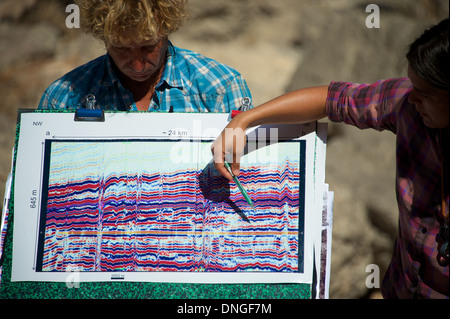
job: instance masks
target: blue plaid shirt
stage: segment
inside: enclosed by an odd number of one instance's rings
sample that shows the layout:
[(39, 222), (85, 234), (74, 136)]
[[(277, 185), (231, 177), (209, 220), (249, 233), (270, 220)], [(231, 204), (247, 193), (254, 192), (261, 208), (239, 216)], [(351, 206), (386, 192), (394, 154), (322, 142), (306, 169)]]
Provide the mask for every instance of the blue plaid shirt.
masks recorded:
[[(173, 112), (221, 112), (226, 113), (239, 107), (243, 98), (247, 97), (251, 98), (251, 94), (245, 81), (237, 71), (216, 61), (194, 52), (176, 47), (169, 43), (164, 71), (160, 81), (156, 87), (148, 111)], [(132, 93), (123, 86), (113, 68), (111, 58), (106, 54), (73, 70), (51, 84), (44, 93), (39, 104), (39, 109), (73, 109), (86, 107), (86, 97), (91, 94), (95, 95), (96, 108), (119, 111), (137, 111), (135, 102)]]

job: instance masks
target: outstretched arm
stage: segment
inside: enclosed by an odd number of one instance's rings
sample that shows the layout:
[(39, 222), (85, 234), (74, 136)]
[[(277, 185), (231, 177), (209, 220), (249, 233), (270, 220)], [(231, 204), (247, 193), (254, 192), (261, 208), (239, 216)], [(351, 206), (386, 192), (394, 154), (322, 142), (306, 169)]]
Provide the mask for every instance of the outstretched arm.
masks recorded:
[(240, 160), (245, 144), (245, 133), (246, 129), (254, 126), (266, 124), (299, 124), (318, 120), (326, 116), (325, 107), (328, 91), (328, 86), (321, 86), (296, 90), (278, 97), (259, 106), (239, 114), (232, 119), (212, 145), (212, 150), (215, 168), (224, 176), (232, 181), (232, 177), (224, 166), (224, 160), (230, 162), (232, 170), (235, 175), (239, 175), (240, 164)]

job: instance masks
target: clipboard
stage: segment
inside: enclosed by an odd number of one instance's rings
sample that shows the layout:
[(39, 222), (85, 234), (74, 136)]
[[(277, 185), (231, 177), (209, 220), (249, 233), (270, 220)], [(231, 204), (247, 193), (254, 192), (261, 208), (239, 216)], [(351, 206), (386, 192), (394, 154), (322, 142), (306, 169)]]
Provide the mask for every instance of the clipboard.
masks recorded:
[[(117, 292), (117, 286), (121, 292), (116, 296), (128, 298), (123, 292), (136, 290), (132, 287), (139, 287), (140, 294), (145, 294), (145, 291), (152, 291), (157, 287), (186, 287), (186, 289), (191, 289), (192, 285), (181, 280), (177, 282), (156, 282), (150, 281), (142, 282), (138, 280), (129, 282), (121, 281), (124, 278), (119, 274), (112, 274), (116, 277), (105, 283), (100, 283), (96, 281), (79, 281), (77, 273), (72, 273), (68, 275), (66, 280), (53, 282), (49, 282), (45, 281), (41, 282), (29, 281), (31, 282), (15, 281), (11, 282), (13, 246), (11, 242), (13, 237), (13, 217), (9, 221), (9, 226), (6, 234), (6, 238), (11, 239), (6, 241), (5, 250), (5, 261), (2, 266), (3, 270), (1, 290), (1, 295), (5, 297), (17, 295), (19, 290), (21, 295), (32, 285), (43, 285), (43, 287), (50, 287), (55, 290), (55, 296), (65, 294), (68, 296), (78, 296), (78, 298), (91, 297), (99, 297), (97, 288), (87, 293), (84, 289), (81, 295), (77, 295), (82, 290), (69, 290), (79, 285), (91, 287), (95, 287), (99, 285), (104, 286), (106, 291), (112, 290)], [(276, 284), (272, 283), (239, 283), (239, 279), (236, 283), (232, 281), (220, 284), (213, 284), (213, 286), (220, 285), (223, 295), (217, 296), (217, 289), (205, 283), (194, 283), (198, 289), (194, 289), (196, 297), (200, 296), (230, 297), (231, 290), (237, 296), (250, 296), (252, 290), (258, 291), (263, 298), (264, 293), (261, 294), (261, 286), (267, 292), (267, 296), (273, 296), (273, 292), (277, 290), (279, 298), (297, 296), (297, 298), (314, 298), (317, 290), (314, 286), (316, 283), (308, 283), (306, 284), (300, 283), (293, 285), (287, 285), (283, 283)], [(54, 114), (50, 112), (35, 111), (29, 120), (30, 125), (35, 128), (42, 128), (42, 132), (47, 136), (47, 139), (60, 139), (61, 137), (46, 130), (49, 127), (41, 127), (39, 123), (46, 123), (45, 114)], [(117, 114), (106, 114), (102, 112), (104, 119), (99, 125), (103, 125), (106, 122), (115, 120), (119, 123), (123, 123), (123, 117), (129, 117), (131, 113)], [(95, 136), (95, 139), (102, 138), (101, 136), (92, 135), (91, 126), (95, 123), (80, 123), (86, 129), (83, 134), (90, 137)], [(302, 127), (303, 133), (309, 134), (307, 130), (314, 132), (317, 128)], [(213, 116), (219, 116), (222, 124), (229, 116), (224, 114), (220, 115)], [(70, 116), (74, 122), (76, 114), (67, 111), (69, 118)], [(197, 118), (198, 114), (196, 116), (192, 115), (182, 115), (184, 121), (186, 116), (192, 116), (192, 119)], [(65, 123), (58, 120), (58, 127), (63, 127)], [(18, 134), (16, 144), (17, 150), (20, 134), (20, 129)], [(12, 205), (13, 208), (10, 215), (14, 216), (15, 205)], [(18, 126), (24, 125), (24, 122), (19, 121)], [(17, 153), (13, 162), (17, 164)], [(318, 137), (314, 134), (314, 144)], [(138, 116), (143, 114), (135, 114), (130, 117)], [(80, 135), (72, 138), (80, 139)], [(144, 135), (141, 135), (137, 138), (142, 139)], [(130, 135), (125, 138), (130, 141)], [(192, 135), (186, 137), (192, 140)], [(29, 114), (28, 110), (22, 114)], [(23, 117), (19, 113), (19, 120)], [(149, 289), (142, 289), (143, 285)], [(159, 115), (146, 115), (156, 117)], [(161, 295), (153, 297), (161, 298)], [(183, 136), (177, 135), (178, 139)], [(319, 183), (321, 188), (323, 183)], [(202, 294), (197, 290), (202, 290)], [(172, 294), (169, 289), (168, 293)], [(313, 267), (313, 263), (309, 266)], [(45, 117), (41, 118), (42, 114)], [(168, 130), (165, 130), (166, 134)]]

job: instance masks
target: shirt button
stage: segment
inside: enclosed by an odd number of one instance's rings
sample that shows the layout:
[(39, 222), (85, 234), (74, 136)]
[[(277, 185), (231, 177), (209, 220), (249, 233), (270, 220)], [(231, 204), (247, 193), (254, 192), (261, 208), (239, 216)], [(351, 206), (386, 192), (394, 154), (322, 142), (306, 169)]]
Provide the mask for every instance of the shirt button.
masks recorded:
[(156, 109), (154, 110), (158, 109), (158, 107), (156, 104), (154, 107), (153, 105), (153, 109)]

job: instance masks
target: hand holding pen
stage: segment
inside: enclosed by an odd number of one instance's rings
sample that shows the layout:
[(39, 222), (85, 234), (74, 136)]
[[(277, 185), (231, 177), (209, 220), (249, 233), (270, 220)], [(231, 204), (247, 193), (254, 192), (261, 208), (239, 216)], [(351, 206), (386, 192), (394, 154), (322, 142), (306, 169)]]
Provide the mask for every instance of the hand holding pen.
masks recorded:
[[(211, 147), (211, 151), (213, 155), (214, 165), (219, 172), (230, 181), (234, 180), (234, 176), (238, 176), (240, 172), (240, 161), (246, 142), (246, 136), (245, 132), (246, 128), (239, 120), (234, 118), (251, 107), (251, 102), (250, 98), (246, 97), (241, 101), (241, 107), (237, 110), (233, 110), (231, 116), (233, 120), (227, 125)], [(225, 162), (229, 163), (228, 168), (225, 166)]]
[[(239, 189), (241, 193), (249, 205), (254, 209), (253, 202), (245, 189), (242, 185), (237, 177), (239, 175), (240, 167), (240, 159), (245, 145), (246, 139), (245, 130), (238, 126), (234, 127), (230, 123), (223, 131), (219, 137), (212, 146), (211, 150), (213, 154), (215, 168), (224, 176), (230, 180), (233, 180)], [(249, 98), (245, 98), (242, 102), (241, 108), (237, 111), (233, 111), (230, 117), (234, 118), (238, 114), (248, 109), (251, 102)]]

